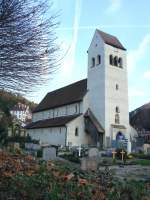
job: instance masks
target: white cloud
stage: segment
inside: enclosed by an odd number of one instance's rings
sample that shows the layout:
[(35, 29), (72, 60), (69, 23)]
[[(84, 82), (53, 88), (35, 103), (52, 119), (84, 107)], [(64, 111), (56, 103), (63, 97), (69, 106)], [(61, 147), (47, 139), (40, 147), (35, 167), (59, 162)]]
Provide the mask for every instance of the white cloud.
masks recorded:
[(121, 8), (122, 2), (122, 0), (110, 0), (110, 4), (106, 12), (109, 13), (113, 13), (117, 11)]
[(67, 51), (66, 55), (63, 60), (61, 64), (62, 68), (62, 72), (65, 76), (67, 73), (68, 77), (72, 72), (75, 62), (76, 47), (78, 38), (79, 23), (80, 19), (81, 11), (81, 5), (82, 1), (80, 0), (76, 0), (75, 12), (74, 23), (72, 28), (73, 30), (73, 37), (71, 42), (69, 43), (71, 44), (67, 44), (67, 42), (64, 42), (64, 48), (66, 53)]
[(140, 97), (144, 96), (144, 92), (138, 89), (134, 88), (130, 88), (129, 91), (129, 96), (130, 98), (135, 97)]
[(149, 71), (145, 71), (143, 75), (144, 78), (148, 78), (149, 80), (150, 76), (150, 69)]
[(142, 58), (146, 52), (149, 46), (150, 42), (150, 34), (147, 34), (143, 39), (139, 45), (138, 48), (133, 50), (128, 53), (127, 58), (127, 64), (129, 72), (133, 72), (132, 71), (136, 66), (137, 64)]

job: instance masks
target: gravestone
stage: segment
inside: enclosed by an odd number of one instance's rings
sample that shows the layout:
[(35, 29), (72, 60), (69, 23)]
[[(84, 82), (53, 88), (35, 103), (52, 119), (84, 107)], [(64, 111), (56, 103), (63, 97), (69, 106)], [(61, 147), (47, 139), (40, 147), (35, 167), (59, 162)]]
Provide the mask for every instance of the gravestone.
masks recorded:
[(92, 157), (97, 158), (99, 157), (99, 152), (97, 148), (90, 148), (88, 152), (88, 157), (90, 158), (94, 158)]
[(43, 148), (43, 160), (47, 160), (46, 161), (50, 160), (54, 160), (56, 157), (56, 148), (52, 147), (45, 147), (47, 148)]
[(150, 154), (150, 144), (144, 144), (143, 146), (143, 150), (145, 154)]
[(90, 158), (86, 157), (88, 158), (82, 158), (81, 161), (81, 169), (85, 171), (87, 170), (88, 172), (88, 170), (95, 171), (97, 170), (98, 164), (98, 160), (97, 159), (93, 157), (92, 159), (92, 157)]

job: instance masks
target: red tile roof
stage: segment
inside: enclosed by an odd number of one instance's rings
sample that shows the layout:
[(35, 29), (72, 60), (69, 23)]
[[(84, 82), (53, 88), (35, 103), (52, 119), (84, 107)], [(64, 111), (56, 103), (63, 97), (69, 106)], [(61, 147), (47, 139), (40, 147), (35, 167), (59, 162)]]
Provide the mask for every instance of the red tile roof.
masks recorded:
[(124, 50), (126, 50), (122, 44), (120, 42), (117, 37), (114, 36), (107, 33), (101, 31), (97, 29), (96, 30), (102, 38), (106, 44), (107, 44), (114, 47)]

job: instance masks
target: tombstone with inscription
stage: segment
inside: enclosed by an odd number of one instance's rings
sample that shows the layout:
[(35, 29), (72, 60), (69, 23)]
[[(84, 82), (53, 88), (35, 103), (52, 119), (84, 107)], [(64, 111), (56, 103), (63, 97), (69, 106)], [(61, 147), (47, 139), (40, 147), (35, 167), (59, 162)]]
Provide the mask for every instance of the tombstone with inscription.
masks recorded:
[(47, 148), (43, 148), (43, 160), (47, 160), (45, 161), (51, 160), (55, 160), (56, 158), (56, 148), (52, 147), (45, 147)]

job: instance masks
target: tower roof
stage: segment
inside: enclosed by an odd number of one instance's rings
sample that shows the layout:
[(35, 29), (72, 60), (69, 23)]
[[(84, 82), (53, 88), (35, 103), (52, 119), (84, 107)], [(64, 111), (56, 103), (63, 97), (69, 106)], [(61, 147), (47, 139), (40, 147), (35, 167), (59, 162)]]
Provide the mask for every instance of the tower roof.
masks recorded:
[(103, 40), (104, 42), (105, 43), (111, 46), (124, 50), (126, 50), (119, 40), (118, 39), (118, 38), (114, 36), (104, 32), (97, 29), (96, 30), (99, 34)]

